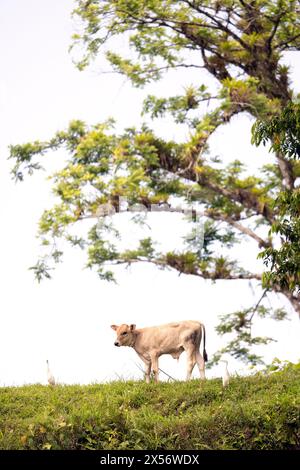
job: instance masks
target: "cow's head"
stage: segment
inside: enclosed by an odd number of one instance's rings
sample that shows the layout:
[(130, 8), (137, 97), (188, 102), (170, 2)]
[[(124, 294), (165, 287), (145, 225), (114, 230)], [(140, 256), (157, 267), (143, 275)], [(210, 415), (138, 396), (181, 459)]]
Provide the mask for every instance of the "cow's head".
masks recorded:
[(119, 326), (115, 325), (111, 325), (111, 328), (116, 331), (117, 337), (117, 338), (114, 344), (116, 346), (133, 346), (133, 345), (135, 341), (135, 334), (134, 329), (135, 331), (136, 325), (134, 324), (129, 325), (125, 324), (123, 324)]

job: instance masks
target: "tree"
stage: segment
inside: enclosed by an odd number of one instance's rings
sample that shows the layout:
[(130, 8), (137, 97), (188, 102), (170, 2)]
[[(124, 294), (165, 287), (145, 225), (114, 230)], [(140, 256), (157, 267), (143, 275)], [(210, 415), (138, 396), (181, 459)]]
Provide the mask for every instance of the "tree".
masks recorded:
[[(279, 292), (289, 299), (295, 310), (300, 314), (299, 297), (290, 286), (268, 280), (262, 273), (249, 272), (228, 256), (217, 254), (216, 245), (232, 247), (242, 238), (255, 240), (259, 249), (273, 249), (273, 233), (267, 231), (278, 219), (280, 212), (274, 203), (283, 187), (292, 192), (300, 167), (287, 157), (280, 147), (273, 147), (276, 162), (263, 165), (259, 174), (251, 176), (241, 161), (236, 160), (226, 165), (208, 155), (209, 141), (218, 127), (230, 122), (234, 116), (243, 113), (264, 121), (278, 115), (294, 97), (289, 82), (289, 68), (280, 64), (284, 51), (300, 50), (300, 21), (298, 2), (290, 0), (254, 0), (247, 2), (236, 0), (207, 1), (203, 0), (78, 0), (74, 15), (81, 20), (82, 33), (74, 35), (73, 48), (79, 47), (83, 53), (77, 64), (81, 70), (100, 55), (105, 56), (113, 70), (128, 77), (134, 86), (141, 87), (164, 76), (169, 70), (184, 69), (204, 70), (214, 78), (214, 88), (210, 90), (200, 82), (185, 89), (184, 94), (171, 97), (146, 96), (142, 111), (153, 119), (168, 116), (177, 123), (189, 125), (190, 137), (186, 142), (168, 141), (159, 137), (147, 126), (126, 129), (120, 136), (113, 133), (113, 121), (91, 126), (79, 121), (71, 122), (68, 129), (59, 132), (47, 142), (37, 142), (11, 146), (11, 156), (15, 161), (13, 172), (17, 181), (41, 168), (40, 161), (47, 152), (64, 146), (69, 156), (67, 166), (53, 176), (54, 190), (60, 202), (41, 216), (40, 229), (41, 242), (50, 248), (48, 255), (41, 259), (33, 268), (38, 279), (50, 276), (51, 260), (58, 263), (63, 255), (58, 242), (60, 238), (88, 250), (88, 267), (95, 267), (101, 278), (112, 280), (114, 275), (109, 265), (149, 262), (161, 267), (171, 267), (180, 273), (196, 275), (209, 280), (255, 279), (261, 281), (265, 290), (257, 305), (223, 317), (218, 330), (220, 334), (231, 333), (236, 334), (225, 349), (235, 356), (257, 363), (261, 359), (251, 352), (251, 345), (267, 343), (270, 339), (251, 336), (251, 324), (255, 315), (270, 316), (279, 320), (286, 316), (282, 309), (274, 312), (261, 304), (268, 290)], [(113, 240), (114, 227), (102, 217), (100, 226), (95, 223), (87, 238), (77, 237), (70, 228), (84, 219), (119, 211), (122, 197), (130, 204), (141, 204), (149, 210), (154, 203), (172, 209), (171, 203), (173, 199), (195, 204), (205, 218), (203, 249), (199, 250), (197, 238), (189, 237), (184, 251), (158, 252), (150, 238), (143, 239), (135, 250), (120, 250)], [(128, 44), (128, 56), (119, 55), (113, 48), (113, 40), (118, 37)], [(209, 103), (208, 112), (203, 113), (202, 103)]]

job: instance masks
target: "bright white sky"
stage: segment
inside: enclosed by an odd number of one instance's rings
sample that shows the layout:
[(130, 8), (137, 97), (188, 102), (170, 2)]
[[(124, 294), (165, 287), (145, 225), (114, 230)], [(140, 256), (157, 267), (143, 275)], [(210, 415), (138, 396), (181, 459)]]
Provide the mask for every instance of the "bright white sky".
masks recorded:
[[(0, 385), (19, 385), (25, 383), (46, 382), (46, 359), (49, 359), (52, 370), (59, 381), (66, 383), (85, 383), (124, 378), (141, 378), (142, 374), (136, 365), (139, 361), (132, 348), (114, 348), (114, 333), (109, 326), (113, 323), (135, 323), (140, 327), (184, 319), (200, 319), (207, 326), (207, 351), (210, 356), (223, 344), (223, 339), (217, 337), (214, 329), (219, 314), (250, 306), (260, 297), (261, 291), (253, 281), (251, 290), (247, 281), (224, 281), (213, 284), (195, 277), (160, 271), (151, 266), (140, 265), (128, 269), (118, 268), (118, 286), (100, 281), (95, 273), (83, 269), (85, 261), (83, 253), (68, 249), (64, 262), (54, 274), (52, 281), (36, 282), (28, 267), (35, 263), (40, 250), (36, 234), (38, 221), (43, 209), (51, 207), (53, 199), (45, 173), (41, 173), (16, 186), (10, 177), (11, 161), (7, 161), (7, 145), (50, 138), (56, 130), (65, 128), (71, 119), (81, 119), (93, 124), (112, 116), (116, 118), (120, 129), (140, 122), (139, 112), (145, 91), (133, 90), (123, 77), (111, 75), (99, 75), (96, 66), (82, 73), (76, 70), (67, 51), (74, 28), (70, 18), (73, 2), (65, 0), (11, 0), (0, 2), (0, 54), (2, 65), (0, 80), (0, 170), (1, 178), (0, 193), (1, 207), (0, 280), (1, 284)], [(243, 158), (255, 167), (268, 160), (268, 152), (251, 148), (249, 130), (251, 123), (247, 117), (241, 117), (230, 126), (220, 131), (212, 143), (212, 153), (228, 158)], [(298, 360), (299, 321), (288, 305), (290, 320), (278, 325), (262, 320), (256, 327), (257, 332), (275, 337), (278, 341), (265, 350), (269, 361), (275, 356), (283, 359)], [(154, 222), (154, 228), (164, 243), (169, 241), (174, 247), (182, 234), (178, 216), (158, 214)], [(208, 82), (209, 77), (193, 73), (188, 76), (182, 73), (175, 78), (150, 87), (146, 92), (175, 93), (190, 83)], [(182, 354), (179, 365), (169, 357), (161, 357), (160, 366), (175, 378), (185, 377), (185, 358)], [(257, 265), (255, 244), (249, 243), (240, 250), (250, 270)], [(292, 65), (292, 75), (294, 82), (300, 71), (300, 53), (288, 54), (284, 61)], [(178, 129), (164, 123), (157, 126), (157, 130), (168, 137), (178, 137)], [(47, 169), (52, 170), (62, 165), (64, 154), (60, 152), (48, 160)], [(268, 296), (274, 306), (282, 305), (279, 296)], [(233, 360), (229, 360), (232, 370), (243, 371)], [(220, 369), (216, 366), (207, 376), (220, 375)], [(134, 235), (132, 227), (126, 234), (127, 240)]]

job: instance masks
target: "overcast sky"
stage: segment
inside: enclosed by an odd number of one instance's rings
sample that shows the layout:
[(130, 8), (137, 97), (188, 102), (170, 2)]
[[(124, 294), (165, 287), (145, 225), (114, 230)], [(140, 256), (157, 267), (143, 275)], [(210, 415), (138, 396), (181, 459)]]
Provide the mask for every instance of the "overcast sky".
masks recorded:
[[(68, 249), (63, 264), (58, 267), (51, 280), (37, 284), (28, 268), (36, 262), (40, 249), (36, 234), (38, 221), (43, 209), (51, 207), (53, 200), (50, 183), (44, 173), (40, 173), (17, 185), (11, 180), (10, 172), (13, 162), (7, 161), (8, 145), (49, 138), (58, 130), (66, 127), (71, 119), (81, 119), (95, 125), (111, 116), (116, 117), (118, 129), (140, 123), (141, 102), (147, 91), (133, 90), (127, 80), (117, 75), (101, 75), (97, 65), (82, 73), (76, 70), (68, 53), (71, 35), (76, 27), (69, 17), (74, 3), (68, 0), (11, 0), (0, 2), (0, 53), (2, 68), (0, 79), (0, 127), (1, 221), (0, 268), (1, 288), (0, 385), (19, 385), (25, 383), (46, 382), (46, 359), (49, 359), (54, 375), (63, 383), (85, 383), (123, 378), (141, 378), (140, 363), (132, 348), (114, 348), (114, 334), (109, 324), (134, 323), (139, 327), (186, 319), (201, 319), (207, 327), (207, 351), (211, 356), (225, 341), (217, 337), (214, 329), (220, 314), (251, 306), (262, 295), (257, 283), (221, 281), (214, 284), (192, 276), (180, 276), (175, 272), (158, 270), (152, 266), (138, 265), (129, 269), (119, 268), (117, 274), (118, 286), (98, 280), (96, 273), (84, 270), (85, 256), (81, 252)], [(251, 148), (249, 131), (252, 121), (246, 116), (241, 116), (231, 125), (219, 130), (212, 142), (211, 152), (229, 159), (238, 158), (246, 160), (254, 168), (271, 158), (265, 150)], [(276, 356), (282, 359), (298, 360), (299, 321), (288, 305), (289, 321), (279, 324), (261, 321), (256, 328), (256, 332), (275, 337), (279, 341), (265, 349), (268, 361)], [(184, 223), (177, 214), (158, 214), (149, 218), (153, 229), (164, 246), (177, 246), (183, 234)], [(187, 75), (182, 73), (148, 88), (148, 92), (162, 94), (179, 92), (185, 84), (208, 82), (209, 77), (194, 72)], [(169, 357), (161, 358), (160, 366), (175, 378), (185, 377), (185, 359), (183, 354), (179, 365)], [(249, 269), (257, 267), (255, 243), (250, 243), (239, 251)], [(183, 138), (187, 130), (180, 131), (166, 122), (156, 125), (156, 131), (170, 138)], [(292, 66), (292, 75), (294, 82), (300, 71), (300, 53), (286, 55), (285, 62)], [(46, 165), (48, 173), (62, 166), (65, 156), (62, 151), (50, 156)], [(135, 236), (134, 227), (126, 225), (125, 240), (129, 241)], [(280, 297), (275, 295), (268, 298), (274, 306), (282, 305)], [(221, 374), (218, 366), (207, 373), (208, 377)], [(232, 369), (242, 372), (243, 368), (230, 359)]]

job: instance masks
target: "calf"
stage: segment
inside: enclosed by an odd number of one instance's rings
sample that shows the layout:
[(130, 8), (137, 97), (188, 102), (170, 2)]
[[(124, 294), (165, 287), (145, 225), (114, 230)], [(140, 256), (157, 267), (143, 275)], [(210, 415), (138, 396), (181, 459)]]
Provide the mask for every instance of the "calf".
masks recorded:
[[(179, 359), (180, 354), (185, 350), (187, 354), (187, 374), (186, 379), (189, 380), (196, 362), (200, 372), (201, 379), (205, 379), (205, 361), (207, 361), (207, 356), (205, 348), (205, 344), (206, 338), (204, 325), (199, 322), (187, 320), (187, 321), (170, 323), (158, 326), (137, 329), (135, 324), (128, 325), (124, 324), (119, 326), (111, 324), (111, 328), (116, 331), (117, 335), (115, 346), (128, 346), (133, 348), (144, 363), (146, 367), (146, 382), (150, 383), (150, 374), (152, 369), (154, 375), (155, 381), (158, 382), (158, 358), (164, 354), (170, 354), (174, 359)], [(203, 357), (199, 350), (202, 336), (203, 331)]]

